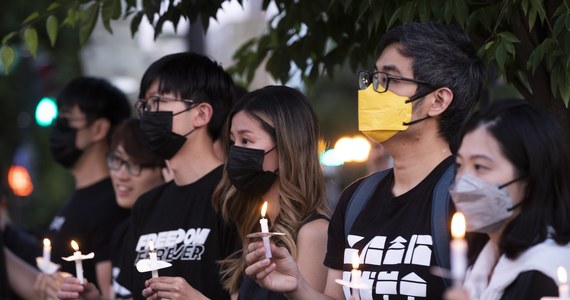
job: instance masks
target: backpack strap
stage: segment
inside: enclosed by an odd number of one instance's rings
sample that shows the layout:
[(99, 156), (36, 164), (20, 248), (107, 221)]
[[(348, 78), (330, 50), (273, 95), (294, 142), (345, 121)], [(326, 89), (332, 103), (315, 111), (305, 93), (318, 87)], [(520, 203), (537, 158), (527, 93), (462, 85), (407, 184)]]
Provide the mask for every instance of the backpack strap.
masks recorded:
[(392, 169), (389, 169), (373, 173), (364, 179), (352, 195), (349, 201), (345, 214), (344, 230), (345, 234), (345, 239), (347, 238), (351, 228), (357, 217), (364, 208), (366, 204), (371, 197), (374, 191), (380, 182)]
[[(432, 231), (433, 235), (435, 256), (437, 265), (445, 269), (450, 269), (450, 239), (449, 226), (450, 220), (449, 213), (451, 200), (450, 199), (449, 188), (453, 182), (456, 170), (455, 164), (451, 164), (440, 178), (435, 188), (434, 187), (432, 206)], [(444, 279), (445, 284), (447, 287), (451, 286), (451, 281), (448, 279)]]

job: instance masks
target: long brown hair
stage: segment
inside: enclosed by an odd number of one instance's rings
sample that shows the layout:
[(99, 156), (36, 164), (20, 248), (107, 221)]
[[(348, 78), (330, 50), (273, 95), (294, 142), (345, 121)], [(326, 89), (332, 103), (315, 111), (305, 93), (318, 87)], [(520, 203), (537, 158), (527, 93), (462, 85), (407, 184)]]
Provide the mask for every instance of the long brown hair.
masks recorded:
[[(319, 127), (316, 116), (305, 96), (297, 90), (284, 86), (268, 86), (245, 95), (235, 106), (230, 114), (223, 136), (226, 155), (229, 148), (229, 134), (232, 117), (238, 112), (245, 112), (259, 121), (263, 128), (272, 135), (278, 151), (279, 167), (278, 173), (280, 209), (270, 231), (282, 232), (286, 235), (272, 238), (276, 244), (287, 248), (293, 257), (297, 257), (296, 241), (298, 232), (305, 219), (317, 213), (330, 214), (327, 205), (324, 179), (319, 161), (318, 150)], [(259, 198), (254, 198), (238, 191), (230, 182), (226, 170), (223, 178), (212, 196), (214, 205), (225, 219), (235, 223), (245, 249), (250, 241), (245, 235), (259, 230), (260, 207), (263, 201)], [(222, 262), (222, 274), (224, 278), (224, 286), (232, 292), (236, 291), (245, 267), (244, 251), (240, 251)]]

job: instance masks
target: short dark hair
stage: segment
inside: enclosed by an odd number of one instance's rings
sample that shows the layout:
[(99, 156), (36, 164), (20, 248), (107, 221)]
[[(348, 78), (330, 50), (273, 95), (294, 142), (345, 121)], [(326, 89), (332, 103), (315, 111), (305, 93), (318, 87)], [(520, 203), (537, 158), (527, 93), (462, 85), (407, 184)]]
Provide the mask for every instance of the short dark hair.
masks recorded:
[(86, 116), (88, 124), (100, 118), (104, 118), (109, 120), (111, 124), (111, 128), (110, 135), (115, 126), (131, 116), (131, 106), (125, 94), (120, 90), (105, 79), (93, 77), (78, 77), (68, 83), (60, 92), (57, 98), (58, 107), (62, 111), (66, 111), (76, 105)]
[(110, 151), (114, 151), (121, 145), (126, 153), (132, 161), (143, 166), (150, 167), (165, 167), (165, 161), (154, 153), (145, 142), (139, 126), (139, 120), (134, 118), (130, 118), (118, 125), (111, 138)]
[(174, 93), (185, 99), (191, 99), (200, 102), (209, 103), (213, 108), (213, 112), (212, 117), (208, 125), (208, 132), (212, 140), (216, 140), (219, 135), (223, 124), (232, 105), (236, 98), (236, 89), (233, 81), (230, 75), (224, 71), (222, 67), (208, 57), (192, 52), (184, 52), (164, 56), (150, 65), (144, 74), (141, 83), (139, 93), (139, 99), (144, 98), (147, 91), (154, 82), (158, 81), (160, 93)]
[(472, 115), (465, 124), (461, 133), (462, 138), (468, 133), (483, 127), (493, 136), (498, 143), (503, 154), (513, 165), (518, 173), (527, 183), (521, 206), (521, 213), (508, 224), (500, 240), (499, 247), (509, 258), (513, 259), (528, 248), (545, 240), (548, 235), (548, 227), (554, 228), (553, 238), (560, 244), (567, 244), (570, 240), (570, 183), (568, 179), (570, 172), (570, 161), (568, 155), (568, 145), (565, 135), (555, 117), (545, 110), (528, 101), (520, 99), (506, 99), (493, 102)]
[(404, 56), (412, 58), (413, 62), (412, 68), (416, 79), (428, 82), (430, 86), (419, 85), (416, 95), (425, 95), (434, 87), (448, 87), (453, 93), (453, 100), (441, 116), (439, 120), (439, 132), (448, 142), (452, 151), (456, 152), (458, 141), (458, 130), (472, 108), (478, 101), (486, 76), (485, 65), (477, 55), (476, 50), (465, 32), (457, 26), (431, 22), (428, 23), (409, 23), (394, 28), (382, 36), (378, 48), (380, 53), (389, 45), (398, 43), (402, 46), (400, 52)]

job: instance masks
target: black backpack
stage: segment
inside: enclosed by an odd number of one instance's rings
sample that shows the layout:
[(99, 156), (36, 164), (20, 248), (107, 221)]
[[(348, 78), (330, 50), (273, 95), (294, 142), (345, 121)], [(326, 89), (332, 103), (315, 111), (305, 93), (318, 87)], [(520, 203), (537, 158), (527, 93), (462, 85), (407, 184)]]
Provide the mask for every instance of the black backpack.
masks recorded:
[[(432, 224), (431, 224), (434, 242), (434, 248), (436, 260), (436, 264), (440, 267), (446, 269), (450, 269), (450, 252), (449, 247), (450, 243), (449, 226), (449, 216), (450, 202), (449, 188), (453, 181), (456, 169), (455, 164), (451, 164), (440, 178), (434, 189), (432, 205)], [(388, 169), (374, 173), (364, 179), (350, 198), (346, 211), (344, 229), (346, 239), (355, 220), (360, 213), (364, 208), (379, 183), (392, 169)], [(443, 279), (447, 288), (451, 283), (449, 279)]]

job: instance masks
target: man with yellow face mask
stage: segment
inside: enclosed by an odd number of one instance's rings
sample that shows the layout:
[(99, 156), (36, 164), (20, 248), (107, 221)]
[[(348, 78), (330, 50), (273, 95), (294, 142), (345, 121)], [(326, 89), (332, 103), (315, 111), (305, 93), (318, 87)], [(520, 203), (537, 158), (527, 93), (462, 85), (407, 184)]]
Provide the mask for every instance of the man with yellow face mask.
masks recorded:
[(358, 112), (359, 130), (383, 146), (393, 158), (394, 169), (374, 174), (351, 184), (341, 196), (329, 226), (327, 255), (324, 263), (330, 269), (324, 295), (311, 290), (284, 251), (273, 252), (274, 257), (271, 261), (260, 259), (262, 245), (250, 244), (246, 273), (266, 288), (285, 291), (290, 299), (348, 299), (354, 291), (335, 283), (337, 279), (351, 281), (352, 257), (359, 254), (362, 275), (361, 282), (371, 288), (357, 290), (360, 299), (441, 299), (447, 282), (429, 272), (432, 266), (449, 268), (449, 227), (447, 217), (450, 211), (448, 190), (453, 176), (453, 152), (456, 147), (459, 127), (471, 108), (477, 101), (484, 82), (485, 68), (466, 34), (455, 26), (432, 23), (411, 23), (394, 28), (382, 37), (379, 44), (380, 53), (372, 70), (359, 73)]

